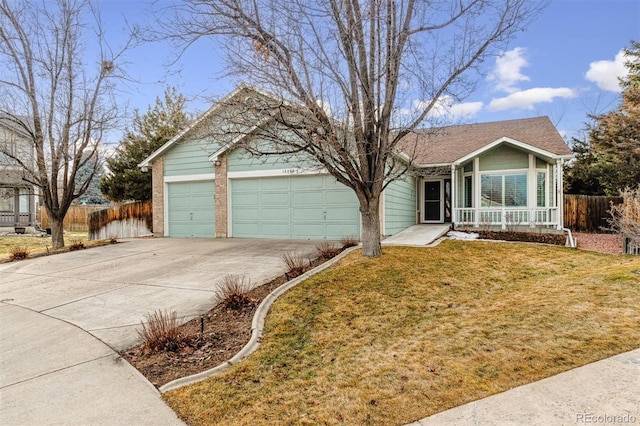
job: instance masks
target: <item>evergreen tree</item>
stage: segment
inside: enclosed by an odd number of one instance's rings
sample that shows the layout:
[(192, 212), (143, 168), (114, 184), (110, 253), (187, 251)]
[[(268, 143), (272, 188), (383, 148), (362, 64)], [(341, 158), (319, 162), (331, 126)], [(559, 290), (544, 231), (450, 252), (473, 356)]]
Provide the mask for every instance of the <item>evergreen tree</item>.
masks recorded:
[(76, 180), (79, 182), (89, 181), (86, 191), (74, 201), (74, 204), (108, 204), (109, 202), (102, 194), (99, 187), (101, 178), (104, 174), (102, 161), (98, 159), (97, 154), (85, 153), (82, 157), (84, 161), (89, 155), (93, 158), (88, 159), (85, 165), (78, 169), (76, 176)]
[(588, 128), (588, 140), (582, 141), (574, 139), (574, 151), (576, 158), (574, 163), (566, 175), (566, 188), (569, 193), (616, 196), (626, 189), (636, 187), (640, 181), (640, 42), (632, 41), (631, 47), (624, 50), (627, 58), (626, 66), (629, 72), (627, 78), (621, 79), (622, 93), (622, 102), (616, 110), (593, 117), (595, 123)]
[(136, 111), (131, 128), (124, 136), (113, 157), (106, 160), (107, 165), (110, 173), (103, 177), (100, 182), (100, 189), (105, 196), (112, 201), (119, 202), (133, 200), (140, 201), (152, 199), (152, 192), (151, 173), (145, 172), (138, 168), (138, 164), (168, 141), (189, 124), (189, 120), (184, 110), (186, 102), (185, 96), (177, 93), (176, 88), (166, 88), (164, 95), (164, 99), (156, 98), (155, 106), (151, 108), (142, 116)]

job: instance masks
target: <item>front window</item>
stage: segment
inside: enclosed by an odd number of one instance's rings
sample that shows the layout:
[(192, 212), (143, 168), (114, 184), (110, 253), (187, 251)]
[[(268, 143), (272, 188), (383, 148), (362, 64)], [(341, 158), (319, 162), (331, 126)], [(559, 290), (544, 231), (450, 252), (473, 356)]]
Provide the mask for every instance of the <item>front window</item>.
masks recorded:
[(546, 172), (537, 172), (537, 179), (536, 188), (537, 196), (536, 194), (537, 203), (537, 207), (546, 207)]
[(507, 174), (503, 175), (495, 174), (481, 176), (481, 207), (525, 207), (527, 204), (527, 185), (525, 172), (516, 174)]

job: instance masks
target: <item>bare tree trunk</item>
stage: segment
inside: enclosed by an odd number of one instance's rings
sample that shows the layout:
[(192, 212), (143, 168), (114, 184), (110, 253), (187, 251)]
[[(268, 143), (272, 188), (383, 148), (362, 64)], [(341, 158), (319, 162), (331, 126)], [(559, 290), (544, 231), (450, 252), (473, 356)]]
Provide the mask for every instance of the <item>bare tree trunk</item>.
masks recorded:
[(64, 247), (64, 239), (63, 220), (58, 218), (53, 215), (48, 210), (49, 220), (50, 218), (51, 235), (53, 248), (59, 248)]
[(363, 255), (370, 257), (375, 257), (382, 254), (381, 246), (380, 231), (379, 198), (375, 198), (364, 205), (362, 202), (360, 207), (362, 222), (362, 233)]

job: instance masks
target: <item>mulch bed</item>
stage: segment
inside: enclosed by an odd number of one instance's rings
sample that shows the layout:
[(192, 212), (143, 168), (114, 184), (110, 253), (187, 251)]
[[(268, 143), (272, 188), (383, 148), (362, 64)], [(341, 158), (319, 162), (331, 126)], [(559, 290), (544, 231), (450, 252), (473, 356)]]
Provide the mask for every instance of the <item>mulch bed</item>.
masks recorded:
[(531, 232), (507, 231), (499, 231), (481, 230), (477, 232), (481, 239), (485, 239), (509, 241), (528, 242), (550, 244), (564, 246), (566, 243), (566, 236), (563, 234), (541, 233)]

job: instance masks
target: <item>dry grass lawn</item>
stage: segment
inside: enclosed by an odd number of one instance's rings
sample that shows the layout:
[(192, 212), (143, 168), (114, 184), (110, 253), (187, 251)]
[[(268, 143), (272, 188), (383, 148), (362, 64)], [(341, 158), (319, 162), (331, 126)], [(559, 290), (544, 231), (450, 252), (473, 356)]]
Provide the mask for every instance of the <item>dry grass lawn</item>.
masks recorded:
[(194, 385), (164, 394), (167, 402), (188, 424), (244, 425), (317, 424), (399, 425), (606, 357), (640, 347), (640, 257), (618, 256), (533, 244), (446, 241), (434, 248), (385, 248), (383, 257), (367, 260), (357, 252), (285, 294), (271, 308), (262, 345), (252, 356), (220, 375)]
[[(25, 247), (31, 254), (35, 254), (45, 252), (52, 249), (52, 241), (50, 236), (37, 237), (29, 234), (23, 235), (4, 235), (0, 236), (0, 261), (9, 259), (11, 252), (15, 246)], [(65, 244), (68, 245), (78, 241), (80, 241), (86, 244), (88, 239), (87, 232), (69, 232), (65, 234)]]

